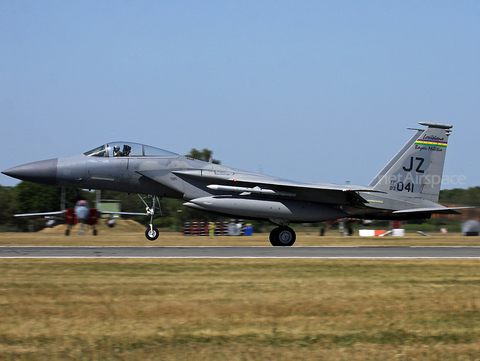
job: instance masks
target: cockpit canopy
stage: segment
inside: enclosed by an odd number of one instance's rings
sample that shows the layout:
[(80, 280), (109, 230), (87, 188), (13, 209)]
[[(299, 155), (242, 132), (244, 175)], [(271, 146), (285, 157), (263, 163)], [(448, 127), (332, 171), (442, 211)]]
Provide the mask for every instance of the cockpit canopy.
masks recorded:
[(87, 156), (98, 157), (167, 157), (178, 156), (178, 154), (158, 148), (153, 147), (146, 145), (130, 142), (111, 142), (95, 148), (83, 154)]

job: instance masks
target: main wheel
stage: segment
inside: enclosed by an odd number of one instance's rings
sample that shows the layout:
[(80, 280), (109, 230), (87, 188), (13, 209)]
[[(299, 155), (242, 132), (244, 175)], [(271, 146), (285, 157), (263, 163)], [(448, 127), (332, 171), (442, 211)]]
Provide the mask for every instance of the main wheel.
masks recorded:
[(279, 227), (277, 227), (272, 230), (269, 236), (270, 244), (271, 242), (272, 246), (280, 246), (278, 238), (278, 234), (279, 234), (281, 228)]
[(289, 227), (283, 226), (285, 227), (278, 227), (273, 230), (270, 234), (270, 241), (273, 246), (291, 246), (295, 243), (296, 239), (296, 235), (294, 230)]
[(150, 227), (145, 231), (145, 235), (148, 240), (152, 241), (156, 240), (159, 236), (159, 230), (154, 227), (150, 228)]

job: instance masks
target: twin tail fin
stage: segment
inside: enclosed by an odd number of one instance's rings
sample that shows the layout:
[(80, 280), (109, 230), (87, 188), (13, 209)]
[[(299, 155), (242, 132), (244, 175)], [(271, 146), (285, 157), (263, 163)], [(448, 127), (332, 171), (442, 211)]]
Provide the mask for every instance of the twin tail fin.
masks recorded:
[(451, 132), (453, 125), (424, 122), (418, 124), (428, 127), (425, 129), (413, 129), (417, 132), (380, 172), (369, 185), (376, 190), (388, 193), (393, 192), (401, 198), (419, 198), (438, 203), (440, 188), (442, 182), (444, 163), (448, 142), (448, 138)]

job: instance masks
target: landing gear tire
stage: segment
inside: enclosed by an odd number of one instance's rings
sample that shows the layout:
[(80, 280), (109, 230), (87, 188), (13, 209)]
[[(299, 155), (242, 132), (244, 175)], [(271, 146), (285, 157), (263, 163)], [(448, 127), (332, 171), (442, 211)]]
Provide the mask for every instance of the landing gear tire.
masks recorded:
[(152, 241), (156, 240), (159, 236), (159, 230), (154, 227), (150, 228), (147, 228), (146, 232), (145, 230), (145, 235), (148, 240)]
[(97, 230), (95, 228), (93, 231), (93, 236), (97, 236), (98, 234)]
[(296, 239), (296, 235), (295, 232), (292, 228), (284, 226), (285, 227), (278, 227), (272, 230), (269, 237), (271, 245), (274, 246), (291, 246), (295, 243)]
[(272, 246), (278, 246), (278, 235), (280, 228), (279, 226), (278, 228), (274, 228), (271, 232), (269, 236), (270, 244), (271, 242)]

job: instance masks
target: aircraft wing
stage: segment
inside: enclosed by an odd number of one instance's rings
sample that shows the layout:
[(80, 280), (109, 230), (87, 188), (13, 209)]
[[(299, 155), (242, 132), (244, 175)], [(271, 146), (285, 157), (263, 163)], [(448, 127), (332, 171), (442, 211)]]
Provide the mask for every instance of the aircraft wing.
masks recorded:
[[(371, 187), (350, 185), (340, 185), (324, 183), (316, 183), (298, 182), (285, 179), (281, 179), (267, 176), (253, 176), (250, 178), (243, 177), (239, 178), (231, 177), (233, 173), (225, 172), (226, 173), (196, 170), (190, 171), (174, 171), (173, 173), (182, 177), (193, 178), (206, 182), (208, 180), (226, 182), (237, 185), (242, 184), (255, 186), (264, 185), (280, 187), (312, 189), (338, 191), (349, 192), (347, 191), (366, 192), (378, 192)], [(143, 175), (144, 172), (137, 172)]]
[(22, 217), (39, 216), (43, 216), (47, 217), (52, 216), (57, 216), (61, 215), (65, 213), (65, 211), (55, 211), (53, 212), (49, 212), (35, 213), (17, 214), (13, 215), (16, 217)]
[(366, 187), (351, 185), (339, 185), (324, 183), (306, 183), (283, 180), (280, 179), (276, 180), (265, 180), (257, 179), (259, 180), (241, 179), (229, 179), (229, 181), (236, 183), (245, 183), (259, 185), (266, 185), (280, 187), (317, 190), (337, 192), (379, 192), (370, 187)]
[(471, 207), (467, 206), (461, 207), (445, 207), (442, 206), (438, 207), (429, 207), (419, 208), (400, 210), (392, 212), (394, 214), (416, 213), (425, 213), (446, 214), (461, 214), (455, 210), (459, 209), (466, 209), (477, 208), (475, 207)]
[(254, 174), (246, 175), (241, 175), (236, 179), (234, 172), (220, 172), (200, 170), (189, 170), (187, 171), (175, 171), (174, 174), (180, 177), (188, 183), (190, 179), (197, 182), (200, 181), (205, 184), (208, 188), (218, 192), (231, 192), (246, 196), (247, 195), (266, 195), (293, 198), (297, 200), (341, 205), (350, 204), (362, 205), (368, 202), (357, 192), (379, 192), (370, 187), (350, 185), (340, 185), (324, 183), (311, 183), (299, 182), (267, 176)]
[(100, 211), (99, 213), (108, 215), (110, 214), (127, 215), (141, 216), (145, 216), (149, 214), (145, 213), (140, 213), (128, 212), (124, 212), (106, 211)]
[[(57, 216), (61, 215), (65, 213), (65, 211), (56, 211), (52, 212), (34, 213), (19, 214), (16, 214), (13, 216), (18, 217), (40, 216), (44, 216), (48, 218), (50, 216)], [(101, 211), (98, 213), (109, 214), (130, 215), (139, 215), (144, 216), (148, 214), (146, 213), (141, 213), (123, 212), (119, 212)]]

